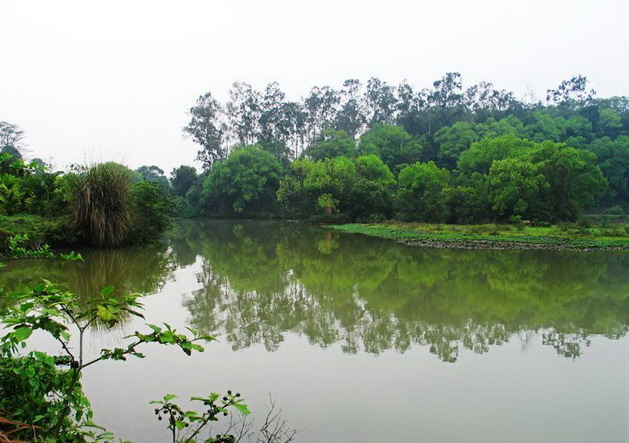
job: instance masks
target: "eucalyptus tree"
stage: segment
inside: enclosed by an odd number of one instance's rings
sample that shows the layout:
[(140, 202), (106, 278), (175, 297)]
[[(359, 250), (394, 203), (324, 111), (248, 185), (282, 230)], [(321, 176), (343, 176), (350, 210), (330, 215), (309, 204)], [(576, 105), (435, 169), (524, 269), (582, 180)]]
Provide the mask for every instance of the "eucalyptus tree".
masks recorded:
[(349, 79), (344, 81), (343, 88), (340, 93), (341, 97), (341, 103), (340, 108), (336, 116), (336, 128), (340, 130), (344, 131), (352, 137), (356, 138), (364, 127), (366, 120), (364, 105), (361, 98), (362, 90), (362, 85), (360, 81), (356, 79)]
[(367, 117), (367, 121), (372, 125), (376, 123), (392, 124), (394, 122), (397, 100), (394, 93), (396, 88), (374, 77), (368, 80), (364, 99)]
[(561, 82), (556, 89), (548, 89), (547, 92), (546, 101), (557, 106), (572, 106), (576, 108), (581, 108), (591, 102), (597, 92), (592, 89), (588, 89), (588, 80), (586, 76), (578, 75)]
[(308, 141), (312, 140), (325, 129), (332, 126), (336, 118), (339, 103), (341, 99), (339, 93), (328, 86), (318, 87), (317, 86), (312, 88), (309, 95), (304, 101), (304, 108), (308, 114), (307, 123), (307, 127)]
[(421, 130), (421, 126), (420, 117), (426, 106), (426, 101), (420, 92), (415, 92), (410, 84), (406, 82), (402, 82), (396, 89), (397, 101), (396, 123), (405, 128), (406, 131), (412, 134), (418, 134)]
[(202, 146), (197, 153), (197, 159), (203, 163), (204, 169), (209, 170), (212, 164), (225, 158), (227, 154), (226, 140), (226, 133), (227, 127), (223, 120), (223, 108), (219, 102), (208, 92), (198, 98), (195, 105), (189, 111), (191, 119), (187, 126), (184, 128), (184, 132), (191, 136), (194, 142)]
[(229, 92), (230, 99), (227, 105), (227, 109), (229, 116), (229, 122), (231, 130), (235, 132), (236, 137), (242, 145), (246, 145), (255, 143), (260, 132), (259, 123), (261, 112), (261, 106), (262, 98), (260, 93), (252, 88), (250, 84), (239, 82), (235, 82)]

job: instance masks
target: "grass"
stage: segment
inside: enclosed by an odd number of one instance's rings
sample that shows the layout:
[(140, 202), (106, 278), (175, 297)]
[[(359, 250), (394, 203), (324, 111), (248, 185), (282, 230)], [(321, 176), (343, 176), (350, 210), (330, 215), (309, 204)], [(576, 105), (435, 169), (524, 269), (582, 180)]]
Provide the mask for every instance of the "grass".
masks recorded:
[(112, 246), (119, 245), (125, 242), (131, 230), (132, 220), (132, 190), (131, 171), (124, 166), (113, 162), (108, 162), (93, 166), (83, 175), (78, 178), (73, 187), (73, 196), (70, 208), (70, 225), (74, 230), (82, 233), (90, 243), (99, 246)]
[(354, 233), (406, 242), (446, 247), (450, 245), (456, 247), (463, 244), (470, 247), (486, 247), (499, 246), (516, 249), (535, 246), (540, 247), (588, 250), (593, 249), (618, 249), (629, 250), (629, 225), (618, 225), (611, 227), (586, 227), (573, 224), (564, 224), (548, 227), (541, 227), (502, 225), (459, 225), (386, 222), (378, 224), (357, 224), (331, 225), (327, 227), (346, 233)]

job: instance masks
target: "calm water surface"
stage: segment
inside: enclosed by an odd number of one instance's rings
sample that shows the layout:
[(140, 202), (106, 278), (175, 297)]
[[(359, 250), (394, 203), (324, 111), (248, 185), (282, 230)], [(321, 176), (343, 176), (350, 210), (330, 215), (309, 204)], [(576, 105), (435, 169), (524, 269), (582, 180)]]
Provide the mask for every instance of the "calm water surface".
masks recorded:
[[(146, 359), (104, 363), (87, 369), (84, 384), (96, 410), (96, 420), (123, 438), (141, 442), (169, 441), (147, 402), (173, 392), (182, 398), (230, 389), (241, 392), (258, 420), (265, 414), (270, 392), (290, 426), (300, 429), (296, 442), (626, 442), (629, 438), (629, 254), (609, 252), (599, 253), (535, 251), (475, 251), (424, 249), (366, 237), (336, 233), (303, 224), (267, 222), (196, 221), (182, 223), (163, 246), (84, 252), (85, 264), (30, 260), (12, 263), (0, 272), (0, 290), (14, 290), (40, 277), (59, 282), (86, 296), (107, 285), (145, 294), (146, 322), (194, 327), (217, 336), (220, 341), (208, 344), (204, 353), (188, 357), (174, 349), (149, 345)], [(90, 337), (90, 352), (119, 345), (125, 335), (142, 329), (143, 322), (133, 320), (117, 331), (94, 331)]]

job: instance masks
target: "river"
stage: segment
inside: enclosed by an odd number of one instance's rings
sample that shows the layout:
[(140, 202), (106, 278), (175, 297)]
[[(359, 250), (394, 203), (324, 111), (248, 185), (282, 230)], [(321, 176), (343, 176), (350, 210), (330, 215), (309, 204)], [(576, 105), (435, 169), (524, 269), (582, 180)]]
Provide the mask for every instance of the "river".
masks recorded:
[[(176, 328), (192, 327), (215, 335), (218, 340), (207, 344), (205, 352), (188, 357), (176, 349), (149, 344), (146, 358), (97, 364), (85, 370), (84, 386), (95, 410), (95, 420), (122, 438), (140, 442), (168, 441), (169, 436), (148, 402), (170, 392), (185, 398), (230, 390), (241, 392), (251, 409), (255, 429), (263, 418), (272, 397), (288, 427), (298, 429), (294, 442), (627, 442), (629, 438), (629, 254), (621, 252), (448, 250), (406, 246), (386, 240), (339, 233), (299, 223), (247, 221), (182, 221), (162, 244), (149, 247), (82, 251), (85, 263), (33, 260), (14, 261), (0, 271), (0, 290), (13, 291), (43, 277), (64, 284), (87, 300), (100, 288), (113, 284), (118, 290), (144, 293), (146, 323), (168, 323)], [(89, 334), (89, 352), (95, 354), (102, 347), (120, 346), (125, 335), (144, 328), (142, 319), (133, 319), (117, 330), (96, 329)]]

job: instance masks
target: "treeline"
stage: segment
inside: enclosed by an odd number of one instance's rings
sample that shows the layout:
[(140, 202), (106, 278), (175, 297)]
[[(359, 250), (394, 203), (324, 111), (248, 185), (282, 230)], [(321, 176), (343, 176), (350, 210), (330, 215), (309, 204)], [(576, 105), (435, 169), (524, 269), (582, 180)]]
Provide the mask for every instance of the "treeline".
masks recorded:
[(623, 215), (629, 201), (629, 101), (626, 97), (596, 98), (585, 77), (577, 76), (548, 91), (545, 102), (524, 102), (484, 81), (464, 90), (460, 74), (448, 73), (429, 88), (416, 91), (406, 82), (395, 87), (373, 77), (364, 85), (357, 80), (346, 80), (341, 90), (316, 86), (302, 101), (288, 101), (276, 82), (259, 91), (244, 83), (234, 83), (228, 103), (220, 103), (209, 93), (204, 94), (190, 110), (191, 122), (183, 129), (200, 147), (198, 157), (205, 169), (199, 176), (189, 165), (172, 171), (172, 188), (182, 197), (181, 214), (196, 215), (260, 217), (273, 216), (306, 219), (374, 220), (389, 218), (457, 223), (508, 220), (511, 216), (550, 222), (573, 219), (587, 209)]

